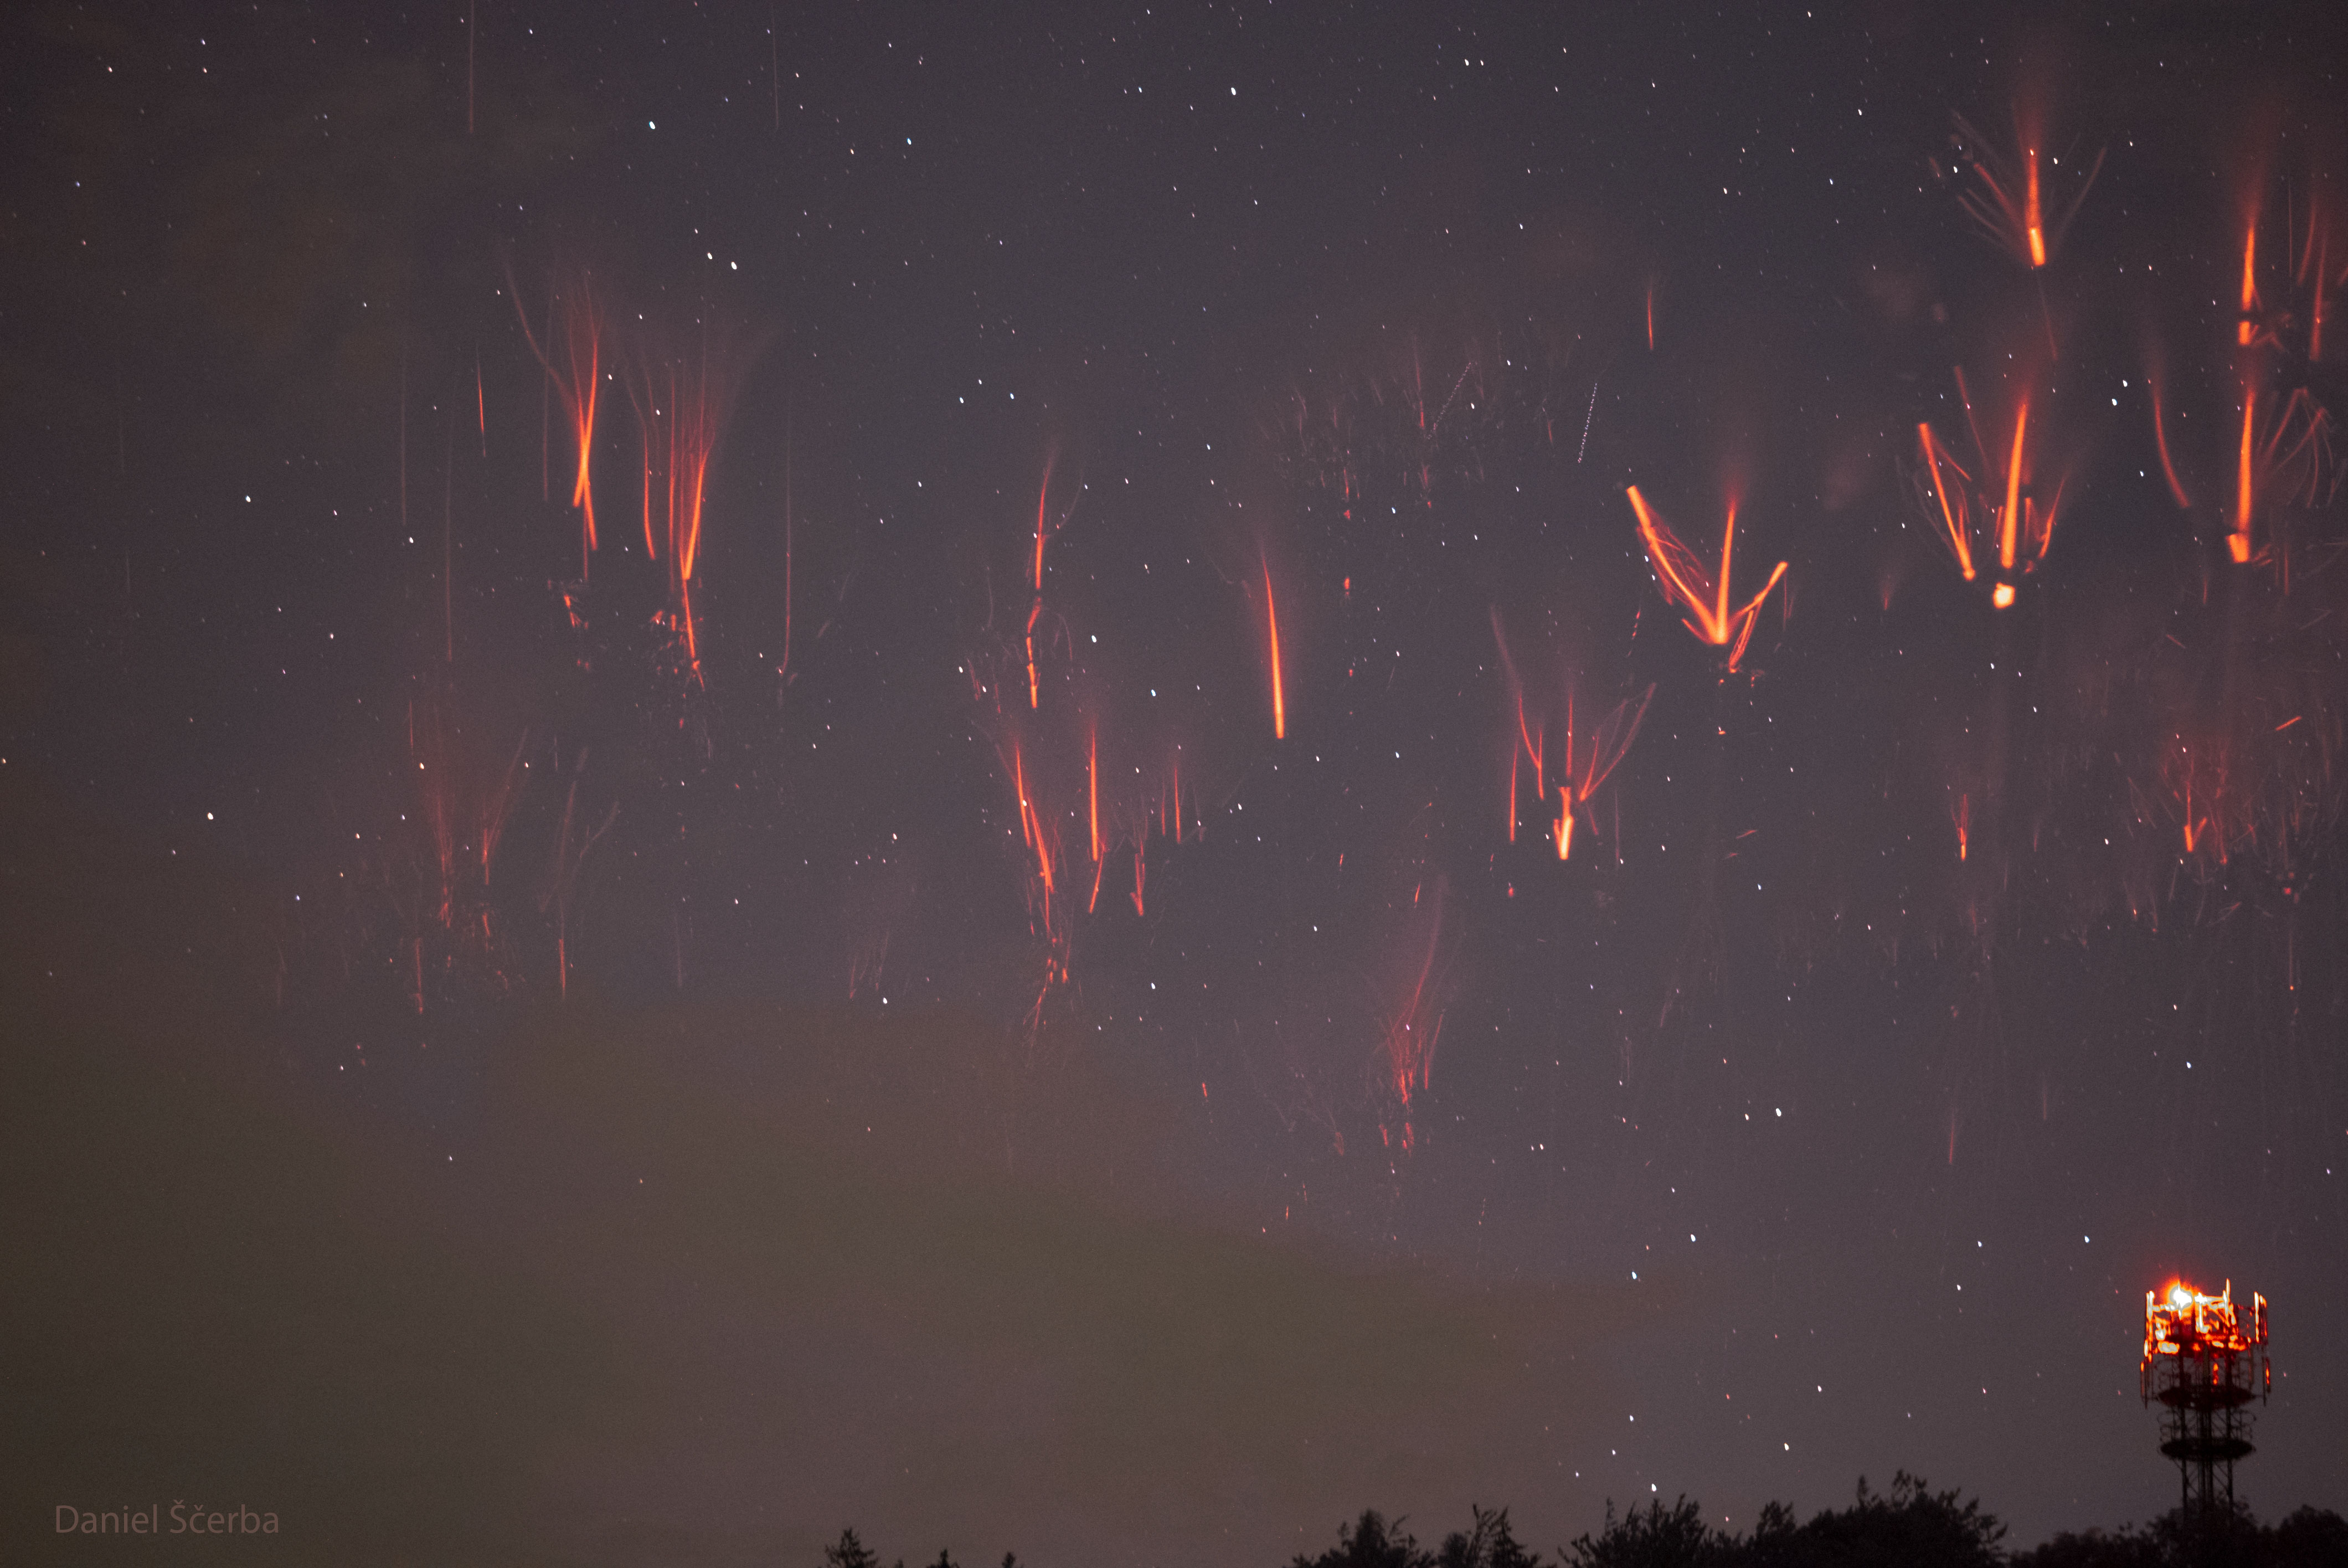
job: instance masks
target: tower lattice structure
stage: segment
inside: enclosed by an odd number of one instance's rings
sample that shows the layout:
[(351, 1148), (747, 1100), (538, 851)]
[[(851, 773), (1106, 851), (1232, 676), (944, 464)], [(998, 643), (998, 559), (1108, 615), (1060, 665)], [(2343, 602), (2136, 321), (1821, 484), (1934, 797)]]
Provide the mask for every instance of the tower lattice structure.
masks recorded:
[(2255, 1292), (2246, 1313), (2232, 1299), (2230, 1280), (2218, 1296), (2205, 1295), (2179, 1280), (2164, 1292), (2147, 1292), (2139, 1388), (2145, 1403), (2161, 1405), (2161, 1452), (2179, 1467), (2183, 1512), (2188, 1519), (2234, 1511), (2234, 1464), (2252, 1452), (2250, 1404), (2267, 1399), (2271, 1387), (2267, 1302)]

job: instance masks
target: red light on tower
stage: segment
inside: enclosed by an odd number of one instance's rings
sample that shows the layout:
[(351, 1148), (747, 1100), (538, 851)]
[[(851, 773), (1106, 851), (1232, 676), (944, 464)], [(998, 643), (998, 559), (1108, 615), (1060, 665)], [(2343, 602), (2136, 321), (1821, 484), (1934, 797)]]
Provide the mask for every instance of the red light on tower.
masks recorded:
[(2234, 1506), (2233, 1466), (2251, 1452), (2250, 1403), (2268, 1398), (2271, 1388), (2267, 1303), (2255, 1292), (2246, 1313), (2233, 1302), (2230, 1280), (2219, 1295), (2205, 1295), (2180, 1279), (2147, 1295), (2140, 1386), (2144, 1402), (2163, 1404), (2161, 1452), (2179, 1466), (2184, 1513), (2199, 1517), (2213, 1510), (2230, 1513)]

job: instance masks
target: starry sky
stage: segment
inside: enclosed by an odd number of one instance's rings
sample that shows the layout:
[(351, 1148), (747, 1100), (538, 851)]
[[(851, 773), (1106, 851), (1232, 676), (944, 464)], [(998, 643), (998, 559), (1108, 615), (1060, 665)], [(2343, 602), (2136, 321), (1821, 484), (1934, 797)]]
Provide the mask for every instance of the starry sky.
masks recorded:
[(1733, 1529), (1774, 1498), (1812, 1512), (1902, 1469), (1980, 1495), (2020, 1543), (2156, 1515), (2177, 1493), (2136, 1384), (2143, 1292), (2180, 1277), (2272, 1300), (2277, 1378), (2240, 1490), (2261, 1515), (2347, 1504), (2334, 1322), (2346, 1308), (2348, 575), (2333, 444), (2348, 389), (2325, 317), (2348, 282), (2348, 26), (2326, 6), (905, 5), (40, 4), (7, 21), (0, 753), (7, 1139), (8, 1537), (58, 1553), (50, 1511), (235, 1501), (282, 1516), (287, 1561), (806, 1562), (850, 1523), (888, 1558), (1273, 1564), (1375, 1506), (1428, 1539), (1498, 1503), (1545, 1550), (1634, 1501), (1690, 1495)]

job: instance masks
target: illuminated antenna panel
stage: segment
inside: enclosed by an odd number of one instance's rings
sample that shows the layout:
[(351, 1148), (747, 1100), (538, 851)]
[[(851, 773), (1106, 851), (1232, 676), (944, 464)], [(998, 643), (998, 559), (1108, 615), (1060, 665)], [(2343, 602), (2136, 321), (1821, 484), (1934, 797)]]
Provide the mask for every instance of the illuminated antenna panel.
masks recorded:
[(2179, 1466), (2183, 1512), (2192, 1517), (2215, 1510), (2230, 1513), (2234, 1507), (2233, 1464), (2251, 1452), (2250, 1404), (2268, 1399), (2271, 1386), (2267, 1303), (2255, 1293), (2246, 1313), (2233, 1301), (2230, 1280), (2219, 1295), (2206, 1295), (2181, 1280), (2173, 1280), (2165, 1290), (2147, 1292), (2139, 1389), (2146, 1404), (2161, 1403), (2162, 1453)]

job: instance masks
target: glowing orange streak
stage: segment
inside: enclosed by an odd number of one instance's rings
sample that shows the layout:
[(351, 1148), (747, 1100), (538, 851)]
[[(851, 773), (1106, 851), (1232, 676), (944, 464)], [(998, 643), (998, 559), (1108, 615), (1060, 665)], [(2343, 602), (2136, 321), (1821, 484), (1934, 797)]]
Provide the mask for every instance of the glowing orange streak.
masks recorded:
[[(1545, 793), (1545, 765), (1542, 759), (1542, 743), (1529, 731), (1525, 721), (1522, 694), (1519, 689), (1515, 695), (1518, 731), (1523, 756), (1531, 758), (1535, 772), (1535, 788), (1537, 796)], [(1518, 773), (1520, 757), (1517, 748), (1511, 748), (1508, 836), (1510, 843), (1515, 843), (1518, 814)], [(1505, 641), (1500, 640), (1500, 654), (1512, 686), (1516, 680), (1514, 666), (1508, 655)], [(1498, 626), (1496, 610), (1495, 614), (1496, 635)]]
[(1051, 463), (1046, 463), (1043, 486), (1039, 489), (1039, 498), (1035, 537), (1035, 548), (1033, 562), (1033, 579), (1035, 590), (1040, 594), (1043, 587), (1043, 571), (1046, 538), (1046, 506)]
[[(2294, 392), (2285, 405), (2283, 413), (2276, 421), (2266, 446), (2258, 456), (2260, 469), (2272, 476), (2293, 463), (2323, 438), (2329, 415), (2319, 408), (2311, 412), (2306, 426), (2286, 454), (2281, 443), (2291, 428), (2293, 411), (2308, 399), (2303, 389)], [(2312, 474), (2305, 504), (2313, 505), (2318, 488), (2315, 475)]]
[[(568, 381), (557, 372), (545, 345), (541, 344), (520, 309), (519, 291), (512, 291), (519, 319), (534, 354), (563, 396), (578, 445), (578, 466), (571, 504), (581, 508), (582, 523), (582, 579), (587, 575), (589, 560), (599, 543), (593, 514), (591, 473), (597, 401), (600, 391), (600, 342), (602, 323), (587, 285), (582, 280), (577, 306), (565, 298), (565, 344), (570, 371)], [(585, 363), (583, 376), (581, 363), (583, 336)]]
[(1655, 344), (1654, 318), (1654, 286), (1651, 282), (1646, 291), (1645, 304), (1645, 319), (1647, 345), (1653, 352)]
[(1736, 620), (1742, 623), (1728, 655), (1725, 668), (1733, 671), (1739, 663), (1749, 643), (1757, 620), (1757, 612), (1762, 602), (1785, 576), (1789, 563), (1780, 560), (1760, 591), (1737, 614)]
[(1976, 575), (1971, 554), (1968, 528), (1961, 524), (1955, 513), (1964, 506), (1962, 493), (1956, 508), (1952, 508), (1941, 477), (1941, 456), (1929, 424), (1920, 422), (1918, 428), (1921, 446), (1931, 477), (1934, 493), (1941, 510), (1949, 539), (1956, 556), (1964, 580), (1972, 581)]
[(1031, 608), (1031, 612), (1026, 623), (1025, 633), (1026, 665), (1030, 687), (1031, 711), (1039, 706), (1039, 685), (1034, 653), (1034, 628), (1040, 616), (1041, 605), (1039, 599)]
[(2020, 404), (2009, 459), (2005, 504), (2000, 519), (1999, 555), (2001, 567), (2010, 572), (2015, 565), (2017, 538), (2021, 509), (2020, 489), (2024, 454), (2029, 403), (2026, 395)]
[(2034, 564), (2038, 560), (2043, 560), (2051, 544), (2052, 536), (2056, 525), (2062, 493), (2066, 480), (2057, 483), (2056, 491), (2042, 515), (2036, 509), (2034, 500), (2025, 502), (2025, 516)]
[(1141, 844), (1137, 840), (1135, 846), (1135, 883), (1131, 897), (1138, 917), (1145, 916), (1144, 900), (1144, 888), (1146, 881), (1146, 863)]
[(1047, 932), (1052, 928), (1051, 900), (1055, 888), (1055, 876), (1049, 844), (1039, 815), (1029, 800), (1024, 775), (1024, 757), (1019, 748), (1014, 744), (1014, 787), (1018, 796), (1024, 840), (1036, 857), (1039, 878), (1044, 887), (1044, 924)]
[(1420, 1020), (1426, 989), (1440, 944), (1442, 926), (1442, 887), (1439, 883), (1434, 928), (1430, 933), (1429, 946), (1402, 1015), (1388, 1030), (1389, 1063), (1397, 1094), (1406, 1111), (1416, 1089), (1423, 1090), (1428, 1081), (1433, 1053), (1441, 1026), (1441, 1017), (1425, 1037), (1414, 1040), (1415, 1025)]
[(710, 457), (709, 446), (697, 427), (690, 458), (690, 480), (682, 546), (677, 555), (680, 582), (689, 582), (694, 574), (702, 524), (706, 477)]
[(1044, 925), (1048, 933), (1053, 925), (1051, 908), (1052, 897), (1056, 889), (1054, 873), (1049, 847), (1045, 840), (1039, 824), (1034, 848), (1037, 859), (1040, 878), (1044, 888)]
[(1575, 745), (1576, 691), (1570, 685), (1567, 692), (1568, 711), (1566, 725), (1565, 755), (1563, 770), (1570, 783), (1575, 773)]
[(1183, 819), (1179, 767), (1178, 763), (1172, 772), (1174, 835), (1177, 845), (1182, 844), (1182, 826)]
[(657, 562), (660, 559), (657, 541), (654, 527), (653, 478), (655, 464), (653, 446), (654, 433), (651, 424), (647, 424), (644, 430), (643, 493), (642, 503), (644, 533), (649, 559)]
[(482, 456), (486, 459), (486, 417), (485, 393), (479, 363), (477, 355), (477, 412)]
[(1096, 869), (1087, 905), (1087, 915), (1096, 912), (1104, 867), (1097, 854), (1095, 859)]
[(1034, 630), (1042, 610), (1044, 555), (1047, 538), (1046, 508), (1052, 462), (1047, 459), (1039, 493), (1033, 565), (1034, 597), (1025, 630), (1025, 649), (1032, 711), (1039, 706), (1039, 688), (1034, 646)]
[(1780, 561), (1758, 594), (1733, 612), (1728, 610), (1734, 505), (1729, 511), (1729, 531), (1724, 535), (1721, 580), (1716, 589), (1699, 562), (1645, 501), (1635, 485), (1626, 491), (1637, 516), (1639, 529), (1667, 597), (1677, 600), (1695, 618), (1683, 620), (1700, 641), (1729, 650), (1725, 668), (1735, 671), (1749, 643), (1760, 605), (1786, 574), (1788, 563)]
[(526, 729), (518, 743), (501, 785), (494, 796), (483, 804), (480, 813), (479, 856), (483, 884), (489, 884), (493, 857), (513, 804), (513, 794), (529, 737)]
[(2156, 379), (2152, 384), (2157, 447), (2166, 479), (2175, 501), (2180, 508), (2190, 508), (2192, 502), (2175, 472), (2166, 438), (2161, 388)]
[(1097, 733), (1096, 725), (1090, 733), (1088, 746), (1088, 810), (1091, 857), (1097, 866), (1101, 859), (1097, 802)]
[(1271, 659), (1272, 695), (1276, 739), (1284, 739), (1284, 706), (1280, 645), (1273, 591), (1266, 560), (1263, 569)]
[(2228, 540), (2230, 558), (2235, 564), (2247, 564), (2251, 555), (2251, 527), (2253, 509), (2253, 423), (2256, 397), (2255, 389), (2246, 386), (2238, 469), (2236, 527)]
[(1585, 761), (1577, 768), (1569, 750), (1567, 769), (1579, 799), (1585, 804), (1605, 783), (1635, 741), (1655, 688), (1651, 684), (1636, 702), (1635, 709), (1627, 702), (1618, 705), (1598, 727)]
[(673, 557), (677, 554), (679, 476), (684, 441), (682, 429), (683, 411), (679, 398), (674, 366), (669, 371), (669, 404), (670, 411), (667, 455), (663, 475), (665, 488), (664, 515)]
[(583, 395), (579, 386), (578, 323), (574, 318), (570, 326), (573, 384), (568, 391), (579, 456), (572, 504), (581, 508), (582, 520), (582, 577), (585, 572), (585, 559), (599, 546), (592, 506), (591, 469), (597, 403), (600, 387), (600, 325), (591, 315), (588, 322), (588, 360)]
[[(1717, 584), (1715, 625), (1725, 628), (1728, 622), (1731, 557), (1736, 502), (1732, 498), (1727, 509), (1722, 543), (1721, 564)], [(1570, 733), (1569, 729), (1569, 750), (1570, 745)]]
[(1560, 813), (1555, 825), (1553, 835), (1555, 839), (1559, 860), (1568, 860), (1575, 821), (1572, 809), (1572, 786), (1568, 784), (1560, 785)]
[(1956, 810), (1952, 814), (1952, 819), (1957, 834), (1961, 863), (1967, 858), (1969, 846), (1969, 795), (1961, 794)]
[(1495, 605), (1489, 613), (1498, 655), (1515, 706), (1516, 723), (1520, 743), (1535, 766), (1537, 793), (1545, 794), (1546, 784), (1541, 782), (1545, 772), (1541, 742), (1527, 724), (1524, 708), (1522, 684), (1508, 646), (1498, 609)]
[[(2037, 148), (2026, 145), (2038, 136), (2034, 125), (2017, 122), (2018, 139), (2024, 144), (2024, 162), (2021, 181), (2021, 199), (2019, 202), (1993, 167), (1988, 152), (1968, 158), (1982, 190), (1960, 194), (1960, 204), (1997, 242), (2034, 272), (2045, 265), (2052, 249), (2078, 210), (2100, 172), (2105, 154), (2100, 150), (2074, 198), (2050, 227), (2042, 214), (2040, 172)], [(1983, 139), (1961, 117), (1956, 123), (1970, 141)]]
[(2255, 259), (2256, 217), (2254, 210), (2246, 227), (2240, 293), (2241, 318), (2238, 324), (2238, 342), (2243, 345), (2250, 345), (2256, 334), (2252, 318), (2258, 304), (2254, 270)]
[(1014, 743), (1014, 788), (1019, 807), (1023, 843), (1033, 848), (1035, 842), (1034, 824), (1024, 779), (1024, 762), (1019, 749)]
[(1711, 621), (1705, 600), (1708, 585), (1702, 582), (1700, 569), (1686, 550), (1652, 512), (1636, 485), (1628, 487), (1627, 494), (1635, 513), (1641, 535), (1647, 544), (1650, 559), (1663, 580), (1668, 597), (1675, 598), (1706, 623), (1701, 626), (1693, 621), (1687, 623), (1699, 639), (1717, 645), (1725, 641), (1725, 630)]
[(2041, 218), (2039, 173), (2036, 151), (2032, 148), (2026, 151), (2025, 227), (2031, 268), (2034, 270), (2045, 264), (2046, 251)]
[(631, 367), (623, 384), (640, 431), (642, 521), (648, 559), (657, 562), (661, 558), (655, 528), (653, 493), (654, 476), (661, 461), (659, 436), (661, 415), (658, 398), (650, 367)]
[(2324, 287), (2327, 266), (2328, 233), (2319, 246), (2314, 273), (2312, 321), (2308, 358), (2311, 364), (2321, 361), (2322, 333), (2324, 322)]
[(679, 606), (675, 620), (685, 638), (687, 661), (695, 680), (706, 685), (698, 660), (695, 619), (690, 600), (689, 579), (679, 579)]
[(1516, 840), (1518, 811), (1518, 776), (1519, 755), (1516, 748), (1511, 748), (1507, 827), (1507, 841), (1512, 845)]

